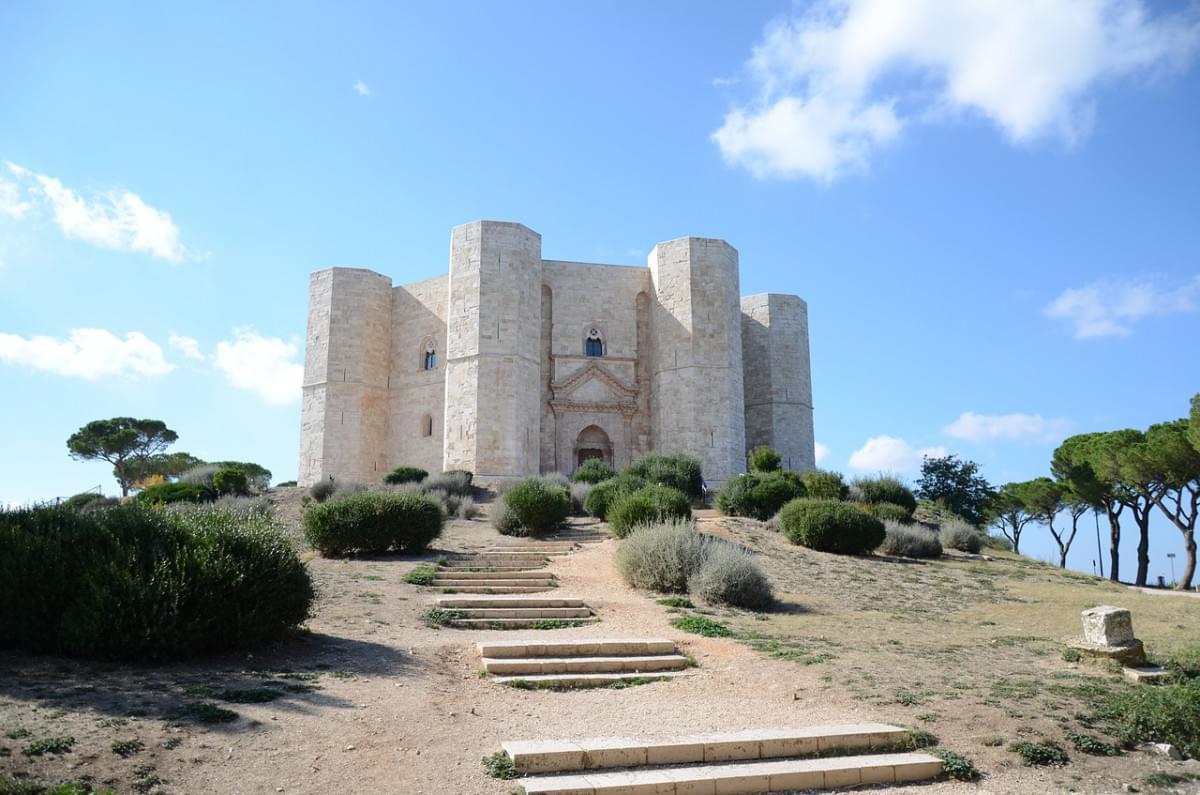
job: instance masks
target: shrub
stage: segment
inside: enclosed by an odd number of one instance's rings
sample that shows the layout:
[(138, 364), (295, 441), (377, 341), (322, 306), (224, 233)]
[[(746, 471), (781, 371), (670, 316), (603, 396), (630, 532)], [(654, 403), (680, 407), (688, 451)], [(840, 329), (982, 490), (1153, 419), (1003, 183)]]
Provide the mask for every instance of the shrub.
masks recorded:
[(634, 491), (646, 485), (646, 480), (628, 473), (624, 473), (616, 478), (595, 485), (585, 500), (584, 507), (588, 514), (603, 520), (607, 518), (608, 509), (613, 501), (619, 496)]
[(287, 480), (277, 483), (276, 486), (277, 488), (292, 487), (296, 487), (298, 484), (296, 480)]
[(765, 528), (773, 532), (781, 532), (781, 514), (777, 512), (764, 523)]
[(114, 497), (107, 497), (97, 492), (84, 492), (70, 497), (62, 502), (62, 506), (76, 510), (95, 510), (120, 505), (120, 500)]
[(976, 781), (981, 775), (971, 759), (949, 750), (937, 750), (932, 752), (943, 761), (943, 772), (949, 778), (961, 781)]
[(683, 631), (707, 637), (729, 637), (734, 634), (725, 625), (702, 616), (694, 615), (688, 615), (675, 618), (670, 622), (672, 626)]
[(1181, 683), (1151, 687), (1134, 687), (1109, 698), (1097, 708), (1097, 716), (1107, 724), (1109, 733), (1128, 743), (1153, 742), (1172, 743), (1189, 757), (1200, 758), (1200, 732), (1196, 731), (1200, 723), (1200, 679), (1190, 679)]
[(612, 502), (607, 513), (607, 520), (616, 538), (625, 538), (636, 526), (676, 519), (691, 519), (691, 510), (688, 498), (684, 493), (674, 488), (658, 484), (650, 484), (635, 491), (620, 495)]
[(578, 483), (595, 484), (616, 477), (616, 471), (602, 459), (588, 459), (571, 476), (572, 481)]
[(570, 487), (570, 492), (573, 515), (584, 515), (586, 512), (585, 506), (587, 498), (595, 486), (591, 483), (585, 482), (573, 482)]
[(806, 496), (820, 500), (845, 500), (849, 493), (849, 488), (845, 483), (841, 474), (837, 472), (818, 469), (813, 469), (805, 472), (801, 475)]
[(902, 506), (897, 504), (886, 502), (868, 503), (870, 514), (883, 521), (891, 521), (906, 524), (912, 524), (912, 518), (911, 512)]
[(226, 467), (215, 472), (212, 477), (213, 488), (218, 495), (245, 496), (249, 494), (249, 484), (245, 470), (234, 467)]
[(492, 524), (501, 535), (523, 537), (527, 535), (527, 531), (520, 523), (516, 515), (507, 505), (504, 500), (498, 500), (491, 505), (489, 518)]
[(979, 553), (983, 545), (983, 536), (977, 529), (963, 521), (949, 520), (941, 524), (939, 532), (943, 545), (961, 551), (972, 553)]
[(768, 607), (774, 602), (771, 585), (748, 550), (731, 544), (714, 543), (707, 546), (707, 557), (697, 572), (688, 579), (688, 591), (711, 604), (722, 604), (756, 610)]
[(164, 483), (149, 487), (136, 494), (133, 500), (141, 504), (149, 505), (168, 504), (178, 502), (188, 502), (195, 503), (211, 501), (216, 496), (213, 490), (203, 486), (186, 483), (177, 482), (173, 483)]
[(781, 454), (767, 446), (759, 446), (750, 451), (748, 458), (751, 471), (756, 472), (771, 472), (779, 469), (782, 458)]
[(845, 554), (864, 554), (878, 547), (885, 540), (884, 524), (874, 517), (860, 511), (847, 504), (828, 500), (801, 498), (787, 503), (781, 511), (781, 525), (784, 533), (792, 543), (823, 551)]
[(412, 482), (419, 483), (425, 480), (430, 475), (426, 470), (410, 466), (398, 466), (385, 476), (384, 482), (388, 484), (395, 485)]
[(308, 510), (303, 517), (305, 534), (309, 542), (324, 555), (342, 555), (350, 553), (381, 553), (392, 551), (407, 553), (420, 553), (442, 532), (444, 520), (441, 506), (434, 500), (421, 494), (382, 492), (357, 493), (327, 501)]
[(653, 526), (644, 527), (621, 544), (616, 554), (616, 565), (623, 578), (633, 587), (665, 593), (686, 593), (689, 579), (700, 569), (707, 555), (706, 545), (711, 543), (711, 537), (696, 532), (691, 523), (686, 521), (669, 521)]
[(864, 501), (870, 504), (889, 503), (901, 506), (910, 516), (917, 507), (917, 501), (912, 491), (895, 477), (884, 475), (873, 478), (859, 478), (852, 484), (860, 491)]
[(421, 483), (421, 488), (426, 491), (437, 490), (458, 496), (468, 496), (474, 494), (473, 479), (473, 474), (464, 470), (453, 470), (425, 478)]
[(786, 502), (804, 495), (804, 488), (800, 479), (794, 472), (775, 471), (766, 473), (752, 473), (735, 476), (725, 482), (717, 497), (717, 507), (724, 514), (734, 516), (748, 516), (764, 522), (780, 510)]
[(464, 479), (468, 485), (473, 485), (473, 472), (461, 469), (452, 469), (450, 470), (446, 470), (441, 474), (455, 477), (457, 479)]
[(1038, 742), (1026, 741), (1017, 741), (1009, 744), (1008, 748), (1019, 755), (1026, 766), (1064, 766), (1070, 761), (1064, 749), (1053, 741), (1044, 739)]
[(181, 473), (177, 478), (177, 482), (203, 486), (210, 489), (213, 485), (213, 475), (222, 468), (219, 464), (205, 464), (199, 464), (188, 469)]
[(626, 469), (626, 473), (652, 483), (656, 483), (678, 489), (691, 499), (697, 499), (703, 496), (703, 483), (701, 463), (698, 458), (684, 454), (667, 455), (655, 454), (648, 454), (639, 459)]
[(319, 503), (323, 502), (334, 495), (337, 489), (337, 484), (332, 480), (321, 480), (313, 483), (309, 490), (309, 495)]
[(0, 644), (38, 652), (127, 660), (161, 660), (252, 646), (276, 639), (307, 618), (315, 593), (307, 570), (270, 516), (242, 516), (204, 506), (163, 511), (134, 504), (103, 511), (79, 512), (57, 507), (0, 513)]
[(458, 518), (466, 520), (471, 520), (479, 516), (481, 512), (472, 497), (463, 497), (459, 503), (457, 512)]
[(988, 533), (980, 533), (980, 539), (982, 546), (991, 549), (1007, 551), (1012, 551), (1012, 543), (1006, 538)]
[(878, 551), (888, 555), (915, 558), (936, 558), (941, 556), (943, 551), (942, 545), (936, 534), (922, 527), (906, 525), (892, 520), (884, 520), (885, 538)]
[(510, 487), (503, 496), (503, 500), (519, 524), (531, 534), (538, 535), (556, 527), (566, 519), (570, 512), (570, 497), (568, 488), (542, 478), (527, 478)]

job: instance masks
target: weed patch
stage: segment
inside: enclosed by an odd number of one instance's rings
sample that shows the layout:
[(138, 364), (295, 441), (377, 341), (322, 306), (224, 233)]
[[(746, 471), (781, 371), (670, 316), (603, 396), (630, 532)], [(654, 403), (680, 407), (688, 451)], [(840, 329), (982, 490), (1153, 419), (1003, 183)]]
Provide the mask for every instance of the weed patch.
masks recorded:
[(420, 586), (429, 586), (433, 584), (437, 575), (437, 569), (432, 565), (425, 563), (420, 563), (402, 577), (404, 582)]
[(223, 708), (209, 702), (193, 702), (186, 704), (183, 708), (184, 715), (203, 724), (216, 724), (229, 723), (237, 720), (238, 716), (236, 712)]
[(1052, 766), (1061, 767), (1069, 764), (1069, 757), (1061, 746), (1050, 740), (1042, 740), (1038, 742), (1024, 741), (1015, 741), (1008, 746), (1009, 750), (1018, 754), (1026, 766)]
[(138, 753), (144, 749), (144, 743), (138, 739), (134, 738), (126, 740), (114, 740), (111, 745), (111, 749), (114, 754), (123, 758), (127, 758)]
[(56, 755), (65, 753), (71, 750), (75, 743), (75, 738), (68, 736), (58, 736), (38, 739), (26, 745), (22, 752), (25, 756), (42, 756), (47, 753)]
[(970, 759), (955, 752), (947, 750), (938, 750), (933, 753), (943, 761), (943, 774), (952, 779), (962, 781), (974, 781), (980, 779), (980, 773)]
[(483, 764), (489, 776), (497, 779), (506, 780), (516, 779), (518, 775), (512, 758), (505, 751), (498, 751), (488, 756), (483, 757)]
[(671, 625), (679, 630), (707, 637), (729, 637), (733, 635), (732, 631), (721, 623), (699, 616), (681, 616), (671, 621)]
[(691, 600), (685, 597), (674, 596), (665, 598), (657, 599), (656, 604), (669, 607), (680, 608), (691, 608), (694, 606)]

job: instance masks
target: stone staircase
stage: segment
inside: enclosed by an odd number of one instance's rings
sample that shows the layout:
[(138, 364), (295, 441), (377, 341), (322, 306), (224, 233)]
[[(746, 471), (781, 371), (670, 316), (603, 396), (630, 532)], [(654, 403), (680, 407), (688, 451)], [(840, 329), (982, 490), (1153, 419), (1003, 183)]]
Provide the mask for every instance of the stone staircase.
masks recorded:
[(513, 550), (497, 551), (487, 550), (479, 553), (461, 553), (449, 558), (436, 568), (436, 576), (430, 586), (447, 593), (506, 594), (537, 593), (558, 587), (557, 580), (546, 568), (551, 555), (566, 554), (557, 552)]
[(477, 644), (484, 670), (494, 676), (496, 682), (525, 687), (560, 689), (580, 687), (602, 687), (655, 679), (674, 677), (689, 666), (689, 659), (678, 652), (673, 641), (662, 639), (612, 639), (521, 640), (508, 642), (481, 642)]
[(495, 629), (558, 628), (562, 626), (577, 626), (595, 621), (594, 613), (581, 599), (568, 597), (498, 597), (441, 598), (435, 603), (438, 609), (449, 611), (454, 615), (448, 622), (449, 626), (462, 628)]
[(883, 724), (850, 724), (774, 730), (757, 730), (687, 737), (669, 741), (648, 743), (619, 738), (572, 741), (505, 742), (501, 746), (523, 778), (517, 781), (526, 795), (689, 795), (721, 793), (762, 793), (914, 782), (940, 777), (944, 768), (941, 760), (932, 754), (900, 751), (913, 745), (909, 730)]

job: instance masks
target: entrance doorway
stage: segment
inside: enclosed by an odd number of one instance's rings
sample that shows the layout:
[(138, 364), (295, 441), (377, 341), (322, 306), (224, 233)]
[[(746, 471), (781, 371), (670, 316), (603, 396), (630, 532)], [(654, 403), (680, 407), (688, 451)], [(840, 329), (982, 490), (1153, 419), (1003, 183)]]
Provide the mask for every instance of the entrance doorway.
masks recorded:
[(582, 430), (577, 438), (575, 448), (576, 467), (582, 466), (587, 460), (598, 459), (612, 466), (613, 460), (613, 451), (611, 442), (606, 432), (596, 425), (590, 425)]

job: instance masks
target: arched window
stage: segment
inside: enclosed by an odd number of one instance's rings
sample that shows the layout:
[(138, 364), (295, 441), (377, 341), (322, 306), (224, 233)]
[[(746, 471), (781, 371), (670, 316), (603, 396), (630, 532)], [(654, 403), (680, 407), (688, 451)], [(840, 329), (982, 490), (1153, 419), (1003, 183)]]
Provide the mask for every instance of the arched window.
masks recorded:
[(602, 337), (599, 330), (594, 327), (590, 329), (585, 341), (585, 355), (591, 357), (604, 357), (604, 346)]
[(425, 437), (430, 437), (433, 433), (433, 419), (431, 415), (427, 414), (422, 417), (421, 422), (421, 434)]
[(434, 340), (430, 339), (426, 341), (423, 357), (423, 362), (422, 369), (427, 370), (433, 370), (437, 368), (437, 359), (436, 348)]

